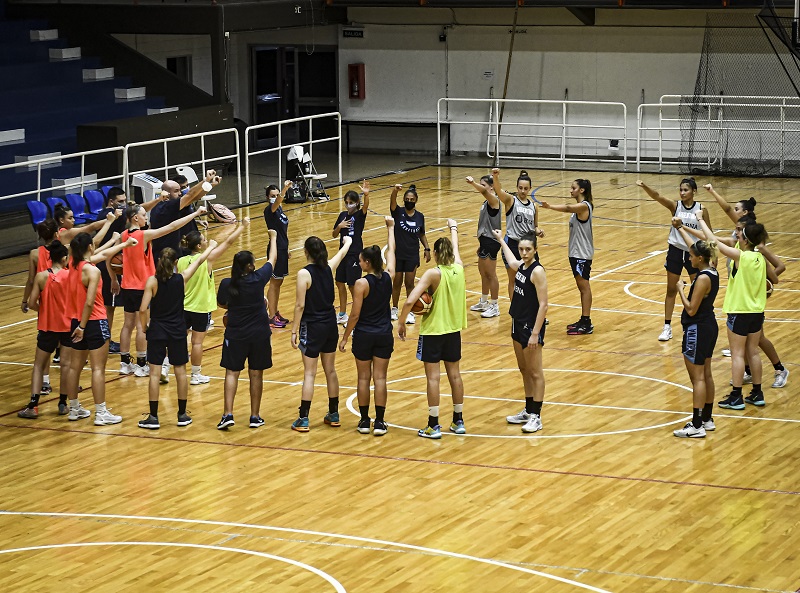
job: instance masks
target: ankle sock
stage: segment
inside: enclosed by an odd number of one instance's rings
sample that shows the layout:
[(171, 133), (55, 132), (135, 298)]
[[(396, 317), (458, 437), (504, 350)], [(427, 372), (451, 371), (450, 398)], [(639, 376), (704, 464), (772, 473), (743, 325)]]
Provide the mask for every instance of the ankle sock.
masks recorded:
[(311, 405), (311, 401), (302, 400), (299, 409), (299, 418), (306, 418), (308, 417)]
[(149, 401), (149, 403), (150, 415), (157, 418), (158, 416), (158, 411), (159, 403), (156, 399), (156, 401)]
[(692, 425), (696, 428), (700, 428), (702, 425), (701, 412), (701, 408), (693, 408), (693, 412)]
[(339, 400), (338, 396), (333, 398), (329, 398), (328, 400), (329, 406), (329, 414), (339, 413), (338, 412)]
[(178, 399), (178, 415), (182, 415), (186, 413), (187, 401), (186, 399)]

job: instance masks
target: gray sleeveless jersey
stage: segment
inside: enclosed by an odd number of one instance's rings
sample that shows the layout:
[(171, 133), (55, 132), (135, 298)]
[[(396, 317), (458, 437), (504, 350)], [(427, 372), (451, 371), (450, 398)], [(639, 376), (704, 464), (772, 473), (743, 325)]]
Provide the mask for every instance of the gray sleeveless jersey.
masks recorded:
[[(678, 217), (682, 220), (683, 225), (696, 230), (700, 230), (699, 223), (695, 215), (701, 208), (700, 202), (695, 202), (691, 209), (685, 208), (682, 201), (678, 200), (677, 207), (673, 216)], [(671, 227), (668, 239), (668, 243), (684, 251), (689, 250), (677, 228)]]
[(501, 230), (501, 214), (502, 202), (498, 206), (497, 212), (493, 215), (490, 214), (488, 201), (485, 201), (481, 207), (479, 215), (477, 234), (478, 237), (485, 237), (496, 240), (492, 233), (492, 229)]
[(587, 204), (589, 211), (589, 215), (586, 221), (579, 220), (576, 213), (572, 214), (569, 220), (568, 256), (573, 258), (591, 260), (594, 252), (592, 223), (593, 213), (593, 207), (587, 200), (581, 203)]
[(535, 213), (535, 205), (533, 201), (529, 200), (528, 204), (523, 204), (515, 194), (513, 204), (506, 214), (506, 233), (509, 238), (514, 240), (518, 240), (525, 234), (529, 232), (533, 232), (535, 227), (534, 221)]

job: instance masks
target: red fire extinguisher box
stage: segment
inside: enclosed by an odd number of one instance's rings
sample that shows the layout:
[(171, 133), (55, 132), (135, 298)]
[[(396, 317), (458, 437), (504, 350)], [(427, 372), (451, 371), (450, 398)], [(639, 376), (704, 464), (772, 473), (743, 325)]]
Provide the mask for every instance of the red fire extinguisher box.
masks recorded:
[(365, 100), (365, 65), (362, 63), (348, 64), (348, 81), (349, 95), (350, 99)]

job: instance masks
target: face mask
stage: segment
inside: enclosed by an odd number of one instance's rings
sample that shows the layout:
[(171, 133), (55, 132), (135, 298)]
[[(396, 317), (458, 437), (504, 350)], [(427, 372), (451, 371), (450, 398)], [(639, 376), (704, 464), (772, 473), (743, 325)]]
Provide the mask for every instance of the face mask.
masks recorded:
[(273, 197), (271, 197), (270, 196), (269, 201), (270, 204), (274, 204), (276, 202), (277, 198)]
[(415, 202), (407, 201), (408, 200), (404, 201), (404, 207), (408, 210), (413, 210), (415, 207)]
[(186, 195), (189, 191), (189, 187), (182, 189), (180, 195), (182, 196)]
[(359, 205), (358, 204), (348, 203), (347, 202), (346, 207), (348, 211), (352, 211), (357, 209)]

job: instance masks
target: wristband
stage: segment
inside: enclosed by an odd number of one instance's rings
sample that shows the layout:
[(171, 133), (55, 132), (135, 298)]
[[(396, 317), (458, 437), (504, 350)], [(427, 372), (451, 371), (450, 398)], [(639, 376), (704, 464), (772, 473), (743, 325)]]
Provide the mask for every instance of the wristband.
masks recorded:
[(76, 328), (79, 329), (82, 331), (85, 331), (85, 327), (81, 327), (80, 325)]
[(431, 251), (431, 249), (429, 248), (425, 248), (424, 251), (427, 252)]
[(204, 181), (201, 186), (202, 190), (207, 193), (211, 191), (214, 187), (208, 181)]

